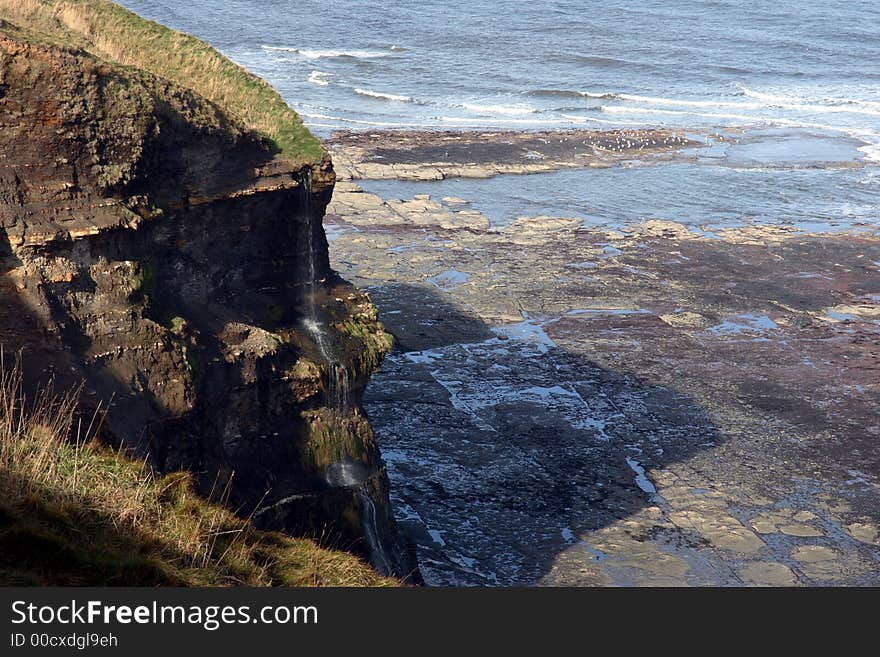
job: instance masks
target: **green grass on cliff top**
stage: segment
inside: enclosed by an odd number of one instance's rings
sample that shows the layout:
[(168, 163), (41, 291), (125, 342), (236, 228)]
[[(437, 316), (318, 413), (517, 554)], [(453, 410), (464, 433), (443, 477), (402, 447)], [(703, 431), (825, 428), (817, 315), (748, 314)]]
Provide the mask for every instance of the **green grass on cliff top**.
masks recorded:
[(108, 0), (0, 0), (0, 16), (29, 29), (49, 34), (72, 46), (81, 47), (106, 60), (144, 70), (192, 90), (241, 120), (247, 127), (268, 137), (280, 154), (298, 164), (318, 163), (325, 153), (319, 141), (304, 125), (300, 117), (268, 83), (226, 58), (205, 42), (146, 19)]
[(393, 586), (401, 583), (381, 576), (351, 553), (324, 549), (311, 540), (255, 530), (248, 520), (237, 517), (220, 505), (209, 503), (195, 493), (189, 475), (181, 472), (158, 478), (145, 465), (91, 441), (76, 441), (77, 434), (88, 433), (88, 420), (81, 426), (75, 416), (76, 396), (57, 398), (47, 393), (23, 407), (20, 370), (0, 365), (0, 549), (0, 585), (67, 586), (166, 586)]

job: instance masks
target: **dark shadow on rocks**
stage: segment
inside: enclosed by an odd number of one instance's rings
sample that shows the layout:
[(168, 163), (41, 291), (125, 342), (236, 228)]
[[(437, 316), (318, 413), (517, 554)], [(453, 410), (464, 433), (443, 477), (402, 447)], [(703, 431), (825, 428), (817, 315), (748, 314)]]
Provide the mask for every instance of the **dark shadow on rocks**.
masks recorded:
[[(293, 378), (307, 348), (299, 324), (305, 275), (329, 278), (327, 286), (343, 284), (329, 273), (318, 208), (304, 207), (297, 195), (277, 195), (268, 201), (247, 197), (222, 205), (206, 205), (190, 211), (186, 221), (155, 221), (136, 231), (117, 231), (94, 238), (53, 244), (44, 249), (48, 265), (22, 264), (9, 247), (5, 231), (0, 230), (0, 313), (0, 344), (10, 354), (21, 354), (26, 393), (34, 396), (52, 380), (57, 391), (82, 387), (81, 413), (88, 418), (98, 407), (107, 412), (99, 436), (104, 443), (129, 450), (161, 473), (183, 470), (193, 473), (201, 493), (252, 519), (257, 527), (313, 538), (324, 546), (352, 551), (368, 558), (373, 551), (366, 535), (367, 523), (386, 553), (390, 574), (407, 576), (415, 571), (387, 505), (387, 480), (355, 398), (345, 418), (331, 412), (318, 380)], [(353, 450), (373, 475), (358, 487), (336, 486), (326, 478), (322, 464), (314, 464), (310, 441), (319, 425), (341, 453)], [(242, 238), (239, 217), (251, 217), (251, 230)], [(351, 375), (358, 396), (366, 372)], [(308, 248), (317, 253), (314, 265), (307, 265)]]
[(495, 336), (476, 314), (462, 308), (451, 308), (436, 291), (424, 287), (405, 284), (390, 284), (369, 289), (371, 297), (380, 310), (381, 319), (387, 331), (395, 336), (395, 347), (397, 351), (417, 351), (466, 342), (479, 342)]
[[(431, 287), (397, 286), (370, 290), (380, 309), (380, 316), (404, 348), (393, 353), (368, 387), (364, 402), (390, 473), (392, 498), (402, 530), (418, 545), (420, 566), (427, 582), (434, 585), (532, 585), (548, 573), (557, 556), (581, 533), (598, 529), (657, 503), (653, 485), (644, 473), (677, 462), (718, 443), (721, 437), (703, 408), (694, 400), (674, 390), (646, 383), (631, 375), (606, 369), (583, 355), (554, 347), (537, 323), (523, 325), (514, 338), (502, 339), (475, 316), (453, 306)], [(443, 329), (433, 334), (437, 317)]]

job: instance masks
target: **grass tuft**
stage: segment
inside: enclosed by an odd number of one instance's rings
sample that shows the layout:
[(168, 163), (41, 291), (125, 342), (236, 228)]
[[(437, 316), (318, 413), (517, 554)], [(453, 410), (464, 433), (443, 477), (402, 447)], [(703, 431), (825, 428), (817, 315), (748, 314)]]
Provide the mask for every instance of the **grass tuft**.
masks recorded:
[(190, 89), (239, 119), (249, 128), (268, 137), (279, 153), (297, 164), (312, 164), (320, 162), (324, 152), (319, 140), (305, 127), (299, 115), (285, 103), (278, 92), (266, 82), (222, 55), (207, 43), (144, 18), (108, 0), (0, 0), (0, 17), (60, 40), (69, 46), (82, 48), (105, 60), (144, 70)]
[(5, 367), (0, 358), (0, 487), (5, 492), (0, 503), (0, 585), (258, 586), (394, 586), (400, 582), (382, 577), (354, 555), (321, 547), (311, 540), (255, 530), (249, 521), (238, 517), (220, 505), (208, 503), (195, 492), (191, 477), (184, 472), (158, 477), (147, 466), (92, 440), (101, 418), (81, 418), (77, 413), (77, 393), (55, 396), (48, 388), (29, 404), (23, 397), (20, 367)]

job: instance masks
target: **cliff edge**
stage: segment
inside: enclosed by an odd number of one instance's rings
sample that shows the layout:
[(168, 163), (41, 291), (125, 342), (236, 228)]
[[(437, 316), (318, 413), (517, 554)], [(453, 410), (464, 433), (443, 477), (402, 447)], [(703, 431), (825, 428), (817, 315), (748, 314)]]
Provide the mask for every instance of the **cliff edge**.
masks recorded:
[(387, 479), (368, 421), (360, 409), (360, 393), (390, 345), (369, 298), (330, 271), (322, 218), (334, 184), (332, 164), (317, 141), (271, 88), (194, 38), (176, 33), (102, 0), (45, 3), (0, 0), (0, 301), (0, 342), (7, 351), (21, 351), (26, 387), (36, 391), (51, 381), (63, 391), (82, 385), (81, 411), (106, 408), (101, 440), (144, 456), (156, 472), (191, 471), (202, 494), (224, 489), (226, 504), (261, 527), (316, 537), (367, 556), (380, 572), (406, 577), (416, 569), (397, 532), (387, 497)]

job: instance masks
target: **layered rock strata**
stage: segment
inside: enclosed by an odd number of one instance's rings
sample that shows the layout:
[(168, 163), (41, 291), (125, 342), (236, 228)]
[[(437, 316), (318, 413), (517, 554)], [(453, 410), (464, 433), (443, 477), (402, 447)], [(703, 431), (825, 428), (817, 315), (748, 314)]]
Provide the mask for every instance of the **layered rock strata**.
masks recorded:
[(20, 352), (30, 388), (38, 391), (52, 381), (56, 390), (81, 389), (84, 420), (102, 409), (100, 434), (107, 443), (136, 451), (161, 472), (183, 469), (195, 472), (202, 488), (263, 527), (310, 535), (368, 556), (381, 571), (405, 576), (415, 569), (398, 536), (389, 508), (386, 476), (369, 424), (358, 406), (362, 389), (390, 346), (369, 297), (330, 271), (322, 218), (336, 179), (329, 158), (301, 166), (277, 155), (273, 143), (194, 92), (143, 71), (118, 65), (0, 20), (0, 342), (8, 356)]

